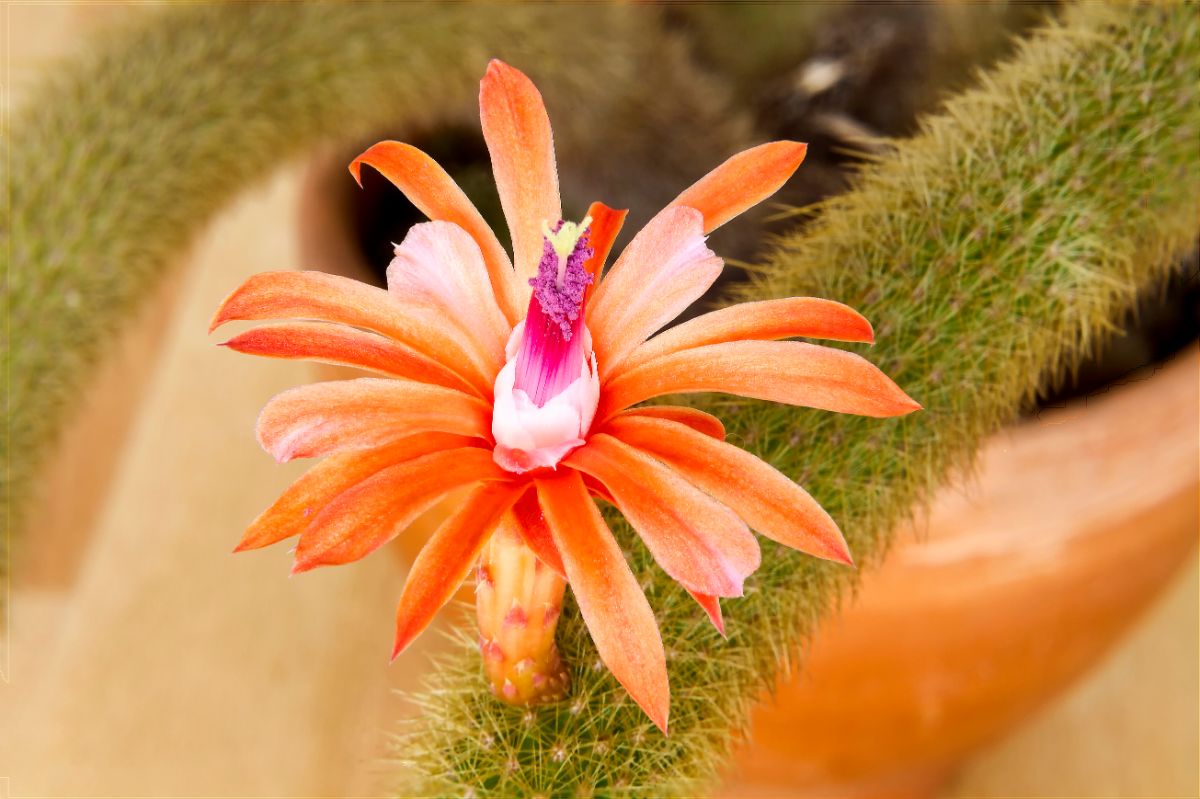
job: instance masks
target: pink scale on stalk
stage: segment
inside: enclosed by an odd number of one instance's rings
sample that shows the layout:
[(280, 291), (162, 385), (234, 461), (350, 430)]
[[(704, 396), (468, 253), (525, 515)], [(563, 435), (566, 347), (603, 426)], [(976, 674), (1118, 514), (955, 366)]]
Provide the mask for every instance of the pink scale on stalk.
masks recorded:
[(515, 328), (507, 348), (507, 362), (497, 377), (494, 390), (493, 434), (496, 441), (494, 461), (509, 472), (522, 473), (541, 468), (552, 468), (571, 451), (582, 444), (593, 420), (599, 396), (599, 381), (589, 333), (584, 324), (583, 303), (593, 279), (584, 266), (594, 251), (589, 245), (590, 217), (577, 224), (560, 220), (553, 227), (543, 224), (543, 253), (536, 276), (528, 281), (533, 290), (525, 321)]

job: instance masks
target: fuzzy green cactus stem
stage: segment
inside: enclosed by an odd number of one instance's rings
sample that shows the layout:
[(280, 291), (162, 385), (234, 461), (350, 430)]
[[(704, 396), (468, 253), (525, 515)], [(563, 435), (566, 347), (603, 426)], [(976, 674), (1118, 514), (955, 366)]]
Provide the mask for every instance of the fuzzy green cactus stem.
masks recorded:
[[(876, 324), (877, 343), (869, 357), (927, 409), (899, 420), (879, 421), (721, 398), (702, 403), (725, 419), (731, 440), (762, 456), (807, 487), (840, 523), (860, 564), (870, 565), (886, 551), (892, 527), (954, 469), (968, 464), (982, 437), (1012, 419), (1043, 383), (1063, 373), (1111, 332), (1139, 289), (1163, 278), (1180, 252), (1194, 246), (1200, 217), (1200, 104), (1195, 77), (1200, 58), (1200, 17), (1192, 6), (1121, 7), (1087, 3), (1066, 8), (1062, 22), (1041, 30), (1000, 66), (861, 175), (854, 191), (828, 202), (809, 231), (787, 237), (738, 299), (814, 294), (854, 305)], [(670, 737), (662, 736), (600, 665), (577, 610), (569, 600), (560, 623), (559, 645), (571, 671), (572, 692), (564, 701), (521, 712), (494, 701), (483, 688), (473, 645), (443, 664), (396, 750), (400, 772), (418, 777), (403, 795), (546, 796), (699, 795), (746, 722), (752, 702), (792, 662), (798, 644), (853, 580), (853, 572), (764, 543), (763, 566), (748, 582), (745, 598), (724, 603), (728, 641), (713, 632), (693, 602), (664, 576), (624, 525), (611, 519), (654, 608), (667, 646), (672, 693)]]

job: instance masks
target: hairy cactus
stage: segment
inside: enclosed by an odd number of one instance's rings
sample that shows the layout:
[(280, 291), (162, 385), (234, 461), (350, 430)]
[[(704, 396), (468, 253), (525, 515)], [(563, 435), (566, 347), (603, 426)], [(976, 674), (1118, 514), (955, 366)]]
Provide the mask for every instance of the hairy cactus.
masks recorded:
[[(854, 191), (828, 201), (808, 231), (786, 237), (738, 299), (814, 294), (850, 303), (875, 322), (877, 341), (870, 358), (926, 407), (926, 412), (887, 422), (725, 399), (704, 404), (725, 419), (733, 442), (761, 455), (801, 482), (838, 519), (860, 563), (872, 563), (886, 550), (891, 528), (951, 470), (967, 465), (982, 437), (1012, 418), (1043, 382), (1069, 369), (1110, 331), (1139, 288), (1165, 277), (1179, 252), (1194, 245), (1200, 213), (1200, 104), (1195, 79), (1200, 57), (1200, 19), (1192, 7), (1112, 7), (1089, 3), (1067, 8), (1062, 21), (1041, 30), (1001, 65), (858, 177)], [(622, 522), (610, 517), (655, 608), (668, 652), (672, 694), (671, 735), (660, 735), (598, 662), (577, 610), (569, 600), (560, 619), (559, 645), (570, 672), (571, 694), (558, 704), (519, 711), (493, 700), (485, 689), (473, 640), (435, 672), (419, 717), (407, 727), (396, 748), (399, 771), (416, 779), (405, 795), (543, 796), (694, 795), (716, 770), (754, 700), (790, 662), (814, 621), (853, 581), (849, 571), (764, 543), (763, 566), (747, 584), (747, 597), (725, 603), (728, 641), (716, 634), (689, 598), (662, 574)]]
[[(699, 151), (710, 164), (747, 143), (748, 123), (726, 112), (720, 86), (691, 72), (677, 41), (663, 46), (654, 15), (622, 7), (470, 6), (386, 4), (204, 5), (155, 14), (139, 28), (120, 33), (90, 56), (61, 70), (12, 118), (0, 233), (0, 253), (7, 257), (4, 299), (7, 324), (0, 342), (0, 358), (6, 377), (6, 421), (0, 452), (7, 467), (0, 479), (0, 501), (8, 529), (16, 527), (40, 459), (103, 346), (210, 216), (240, 190), (320, 141), (352, 142), (362, 137), (401, 138), (416, 130), (474, 119), (478, 79), (489, 57), (504, 56), (536, 77), (549, 101), (570, 110), (556, 129), (567, 164), (612, 121), (653, 117), (703, 129), (706, 136), (679, 140), (670, 159), (661, 159), (648, 171), (665, 185), (679, 185), (695, 176), (686, 153)], [(608, 140), (611, 157), (636, 157), (634, 136)], [(7, 572), (6, 536), (0, 536), (0, 577)], [(573, 198), (582, 210), (594, 197)], [(566, 188), (581, 182), (564, 173)], [(613, 192), (627, 186), (603, 182)]]

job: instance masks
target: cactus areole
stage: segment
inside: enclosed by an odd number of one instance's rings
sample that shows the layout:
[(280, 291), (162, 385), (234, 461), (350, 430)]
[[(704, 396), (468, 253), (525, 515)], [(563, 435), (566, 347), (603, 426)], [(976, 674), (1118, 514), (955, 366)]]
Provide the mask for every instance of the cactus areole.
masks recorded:
[(713, 284), (724, 264), (706, 245), (706, 234), (777, 191), (804, 160), (805, 144), (770, 142), (734, 156), (694, 184), (648, 222), (605, 273), (605, 261), (626, 214), (596, 202), (579, 222), (562, 214), (550, 123), (540, 94), (524, 73), (493, 60), (480, 86), (481, 121), (513, 247), (511, 257), (458, 186), (430, 157), (408, 145), (387, 141), (372, 146), (349, 165), (356, 180), (364, 163), (390, 179), (432, 221), (414, 226), (394, 253), (386, 291), (325, 273), (283, 272), (254, 275), (221, 303), (211, 327), (233, 320), (274, 320), (225, 342), (233, 350), (272, 357), (321, 359), (368, 369), (384, 377), (319, 383), (286, 391), (269, 402), (258, 419), (258, 440), (278, 461), (328, 455), (251, 524), (238, 549), (258, 548), (298, 535), (294, 572), (357, 560), (389, 541), (443, 496), (459, 487), (471, 490), (416, 557), (399, 602), (393, 657), (405, 649), (474, 570), (482, 657), (496, 698), (518, 704), (557, 699), (570, 690), (553, 635), (568, 583), (603, 662), (664, 734), (668, 727), (669, 690), (664, 649), (652, 610), (597, 507), (597, 498), (612, 504), (629, 520), (663, 570), (685, 587), (723, 633), (719, 598), (738, 596), (761, 560), (757, 533), (818, 557), (850, 564), (850, 553), (834, 521), (801, 487), (762, 461), (726, 442), (720, 420), (690, 407), (639, 404), (667, 394), (717, 392), (874, 417), (905, 415), (921, 407), (867, 360), (846, 351), (788, 340), (796, 336), (871, 343), (873, 329), (859, 313), (831, 300), (792, 297), (735, 305), (660, 332)]

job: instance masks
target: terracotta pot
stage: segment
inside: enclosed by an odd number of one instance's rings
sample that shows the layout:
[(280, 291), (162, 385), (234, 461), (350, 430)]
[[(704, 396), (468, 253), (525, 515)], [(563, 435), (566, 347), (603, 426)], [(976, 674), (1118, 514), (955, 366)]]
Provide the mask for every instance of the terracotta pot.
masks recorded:
[(932, 794), (963, 757), (1021, 722), (1095, 663), (1123, 634), (1184, 561), (1197, 541), (1197, 351), (1194, 347), (1163, 368), (1149, 369), (1106, 393), (1044, 414), (994, 437), (984, 451), (975, 478), (939, 493), (924, 523), (902, 533), (901, 542), (877, 572), (866, 575), (856, 600), (818, 631), (798, 677), (781, 683), (773, 700), (755, 710), (749, 742), (739, 751), (723, 796), (923, 796)]

